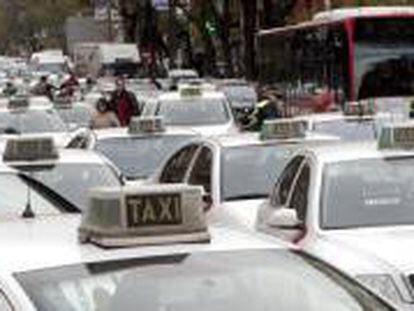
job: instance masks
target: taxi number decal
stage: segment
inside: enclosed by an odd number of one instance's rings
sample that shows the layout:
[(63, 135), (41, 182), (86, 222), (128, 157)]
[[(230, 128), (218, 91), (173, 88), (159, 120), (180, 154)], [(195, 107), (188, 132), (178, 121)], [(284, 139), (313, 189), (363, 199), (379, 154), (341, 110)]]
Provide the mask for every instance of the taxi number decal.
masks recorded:
[(180, 194), (167, 194), (163, 195), (139, 196), (130, 196), (126, 198), (127, 214), (127, 223), (128, 227), (150, 226), (159, 225), (180, 225), (183, 221)]

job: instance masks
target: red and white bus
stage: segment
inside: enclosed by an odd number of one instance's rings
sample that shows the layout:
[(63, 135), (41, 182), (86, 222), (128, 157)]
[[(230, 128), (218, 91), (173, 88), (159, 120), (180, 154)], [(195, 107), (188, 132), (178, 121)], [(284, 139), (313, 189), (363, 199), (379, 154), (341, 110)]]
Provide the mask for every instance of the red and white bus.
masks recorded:
[(257, 60), (259, 65), (259, 81), (261, 85), (282, 89), (290, 106), (309, 111), (325, 111), (332, 108), (332, 103), (342, 103), (346, 101), (356, 101), (366, 99), (374, 99), (410, 97), (414, 95), (414, 7), (362, 7), (340, 9), (319, 13), (309, 22), (287, 27), (261, 31), (258, 36), (259, 56)]

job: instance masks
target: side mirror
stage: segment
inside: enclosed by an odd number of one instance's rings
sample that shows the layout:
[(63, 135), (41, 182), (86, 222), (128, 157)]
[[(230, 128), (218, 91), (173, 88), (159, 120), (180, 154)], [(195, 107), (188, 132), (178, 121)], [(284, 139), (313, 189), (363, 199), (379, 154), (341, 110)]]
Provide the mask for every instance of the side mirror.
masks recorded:
[(267, 225), (270, 227), (275, 227), (282, 230), (301, 230), (304, 228), (303, 224), (299, 219), (296, 210), (288, 208), (282, 208), (275, 210), (270, 216), (268, 222), (267, 220)]

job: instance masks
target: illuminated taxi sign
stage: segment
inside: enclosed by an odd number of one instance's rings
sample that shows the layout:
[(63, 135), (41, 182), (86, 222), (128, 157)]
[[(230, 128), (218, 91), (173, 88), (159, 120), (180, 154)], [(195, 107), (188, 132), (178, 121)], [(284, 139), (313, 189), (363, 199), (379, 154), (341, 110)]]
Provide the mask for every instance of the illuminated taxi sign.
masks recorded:
[(156, 133), (160, 133), (165, 131), (165, 128), (162, 117), (136, 117), (131, 120), (128, 130), (129, 134), (141, 134)]
[(348, 116), (364, 116), (375, 115), (376, 111), (374, 102), (370, 100), (363, 100), (365, 101), (353, 102), (349, 102), (345, 104), (344, 114)]
[(90, 242), (105, 247), (123, 247), (145, 245), (155, 245), (175, 243), (208, 242), (210, 238), (207, 228), (205, 215), (203, 211), (202, 187), (177, 184), (168, 185), (151, 185), (129, 186), (122, 188), (108, 188), (96, 189), (91, 192), (89, 208), (84, 212), (81, 225), (79, 229), (79, 240), (84, 243)]
[(298, 139), (306, 137), (306, 121), (302, 120), (265, 120), (262, 127), (261, 136), (261, 140), (277, 140)]
[(26, 97), (13, 97), (15, 98), (10, 98), (10, 99), (8, 103), (8, 108), (11, 109), (15, 110), (16, 109), (27, 109), (29, 106), (29, 99)]
[(379, 140), (379, 149), (414, 149), (414, 122), (409, 122), (411, 123), (399, 124), (387, 125), (382, 128)]
[(180, 96), (183, 97), (198, 97), (202, 96), (203, 92), (203, 91), (202, 87), (198, 86), (192, 86), (186, 85), (188, 86), (183, 86), (179, 88)]
[(24, 162), (33, 161), (52, 160), (56, 160), (58, 157), (58, 153), (56, 148), (54, 144), (53, 138), (16, 138), (7, 140), (5, 151), (3, 155), (3, 162)]

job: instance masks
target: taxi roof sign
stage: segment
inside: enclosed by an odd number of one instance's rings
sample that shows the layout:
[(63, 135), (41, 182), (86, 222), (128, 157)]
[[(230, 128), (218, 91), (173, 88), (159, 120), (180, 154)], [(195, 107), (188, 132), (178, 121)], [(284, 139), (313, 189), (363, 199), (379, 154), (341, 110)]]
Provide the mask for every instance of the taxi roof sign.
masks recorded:
[(161, 133), (166, 131), (165, 126), (163, 120), (163, 118), (159, 116), (155, 116), (157, 117), (136, 117), (132, 118), (132, 119), (129, 126), (128, 131), (129, 134), (142, 134)]
[(10, 98), (8, 102), (8, 108), (11, 109), (27, 109), (29, 106), (29, 98), (25, 96), (18, 96), (16, 97)]
[(262, 127), (261, 136), (261, 140), (278, 140), (297, 139), (306, 138), (306, 133), (307, 125), (305, 120), (290, 120), (286, 119), (282, 120), (276, 120), (265, 120)]
[(3, 162), (20, 162), (43, 161), (54, 160), (58, 159), (58, 154), (53, 138), (45, 137), (39, 138), (12, 138), (7, 141), (5, 151), (3, 155)]
[(407, 150), (414, 149), (414, 122), (405, 122), (407, 123), (392, 124), (383, 126), (379, 137), (379, 141), (378, 145), (379, 149), (400, 149)]
[(375, 104), (372, 100), (362, 100), (364, 101), (354, 102), (349, 102), (345, 104), (344, 113), (347, 116), (368, 116), (375, 115), (376, 111)]
[(203, 89), (201, 86), (195, 85), (181, 85), (179, 88), (179, 92), (181, 97), (199, 97), (203, 95)]
[(122, 188), (102, 188), (91, 191), (89, 207), (84, 213), (79, 231), (79, 242), (84, 243), (93, 243), (105, 248), (138, 246), (147, 245), (159, 245), (175, 243), (197, 243), (210, 241), (202, 199), (202, 188), (198, 186), (192, 186), (180, 184), (171, 184), (167, 185), (151, 185), (129, 186)]

